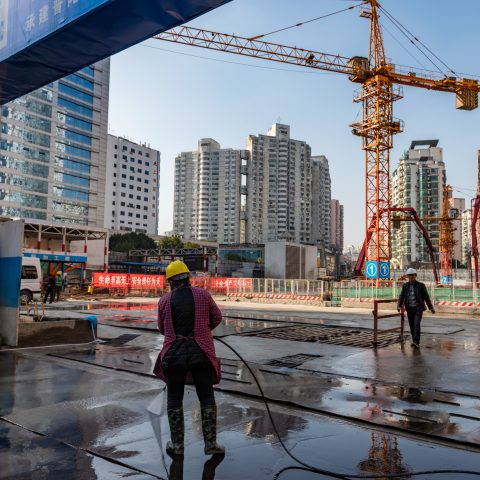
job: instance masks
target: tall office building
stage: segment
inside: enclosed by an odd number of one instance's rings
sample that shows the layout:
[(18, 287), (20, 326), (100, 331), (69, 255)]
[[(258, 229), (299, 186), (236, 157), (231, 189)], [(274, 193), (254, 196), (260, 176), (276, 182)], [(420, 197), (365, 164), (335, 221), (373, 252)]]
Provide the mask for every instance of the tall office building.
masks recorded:
[(118, 230), (131, 231), (157, 235), (158, 231), (159, 182), (160, 176), (160, 152), (144, 144), (138, 144), (127, 139), (108, 134), (105, 200), (105, 228)]
[(344, 208), (338, 200), (332, 199), (331, 202), (331, 210), (330, 233), (330, 246), (338, 252), (342, 253), (344, 244)]
[(0, 215), (38, 219), (69, 224), (81, 224), (104, 228), (105, 185), (108, 114), (109, 80), (110, 63), (107, 59), (61, 79), (7, 104), (2, 107), (0, 142)]
[(461, 214), (461, 236), (462, 258), (462, 264), (468, 267), (470, 266), (471, 257), (472, 249), (472, 209), (465, 209)]
[[(421, 218), (428, 217), (441, 217), (443, 193), (446, 182), (446, 172), (442, 154), (442, 149), (438, 147), (438, 140), (412, 141), (409, 151), (405, 152), (391, 178), (391, 207), (413, 207)], [(401, 221), (392, 223), (392, 257), (399, 261), (400, 269), (420, 263), (430, 263), (429, 255), (426, 244), (416, 226), (409, 221)], [(424, 225), (433, 243), (435, 252), (439, 252), (439, 221), (427, 221)]]
[(281, 239), (285, 239), (301, 243), (310, 243), (312, 239), (312, 186), (311, 181), (312, 169), (310, 145), (303, 141), (290, 139), (290, 126), (281, 124), (274, 124), (266, 135), (249, 135), (246, 148), (251, 152), (247, 168), (246, 231), (246, 242), (251, 243), (264, 243)]
[(311, 230), (313, 243), (322, 243), (325, 247), (329, 247), (330, 241), (331, 200), (331, 182), (328, 159), (323, 156), (312, 156), (312, 225)]
[(219, 143), (210, 138), (199, 139), (197, 151), (183, 152), (175, 158), (174, 211), (174, 233), (187, 240), (196, 240), (215, 241), (221, 243), (238, 243), (240, 239), (241, 181), (241, 169), (242, 159), (249, 153), (244, 150), (222, 149)]

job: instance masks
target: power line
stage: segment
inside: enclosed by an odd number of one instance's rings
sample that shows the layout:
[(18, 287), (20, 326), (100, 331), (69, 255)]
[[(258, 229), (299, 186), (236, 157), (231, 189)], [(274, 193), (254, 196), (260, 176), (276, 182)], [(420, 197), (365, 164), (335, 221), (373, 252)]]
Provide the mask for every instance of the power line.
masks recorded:
[(384, 22), (380, 22), (383, 30), (387, 32), (397, 43), (400, 47), (418, 63), (422, 68), (422, 69), (427, 70), (427, 67), (411, 52), (405, 47), (402, 43), (386, 26)]
[(257, 40), (264, 37), (280, 32), (290, 29), (302, 26), (312, 22), (332, 16), (346, 11), (351, 10), (367, 3), (366, 1), (365, 1), (358, 4), (333, 12), (305, 21), (301, 22), (285, 27), (263, 34), (251, 37), (249, 40)]
[[(438, 68), (442, 74), (442, 71), (431, 58), (420, 49), (416, 43), (416, 42), (421, 45), (453, 74), (457, 75), (455, 71), (450, 67), (441, 59), (427, 46), (417, 37), (411, 32), (398, 20), (386, 10), (386, 9), (379, 5), (379, 9), (402, 31), (406, 32), (406, 37), (408, 34), (410, 42), (416, 46), (416, 48), (420, 50), (429, 60), (433, 64)], [(412, 39), (413, 38), (415, 42)]]

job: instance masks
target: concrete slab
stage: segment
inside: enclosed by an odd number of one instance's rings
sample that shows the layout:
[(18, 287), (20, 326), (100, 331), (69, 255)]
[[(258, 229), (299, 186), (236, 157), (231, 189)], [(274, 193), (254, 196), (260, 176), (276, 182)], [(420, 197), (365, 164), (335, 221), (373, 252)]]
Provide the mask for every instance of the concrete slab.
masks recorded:
[[(60, 399), (64, 393), (56, 394), (56, 383), (51, 383), (52, 397), (37, 394), (37, 383), (44, 384), (41, 376), (33, 375), (29, 383), (34, 401), (0, 419), (0, 439), (2, 462), (0, 478), (91, 479), (102, 478), (148, 478), (193, 479), (198, 478), (223, 480), (270, 479), (283, 468), (296, 466), (278, 442), (263, 405), (256, 400), (217, 392), (219, 411), (219, 440), (227, 446), (226, 457), (217, 465), (203, 455), (198, 402), (192, 389), (187, 388), (185, 401), (186, 433), (186, 453), (183, 463), (161, 455), (169, 435), (166, 416), (148, 412), (147, 407), (159, 394), (159, 381), (140, 378), (135, 386), (126, 384), (135, 375), (85, 368), (82, 375), (84, 385), (90, 384), (90, 389), (81, 388), (82, 398), (51, 402), (51, 398)], [(273, 418), (286, 445), (296, 457), (322, 468), (352, 475), (410, 472), (420, 470), (461, 468), (467, 470), (478, 470), (478, 453), (449, 447), (406, 436), (369, 429), (302, 410), (272, 405)], [(329, 477), (296, 470), (287, 470), (279, 477), (284, 480), (304, 480)], [(91, 395), (99, 385), (112, 379), (117, 386), (117, 392)], [(41, 360), (39, 351), (36, 355), (19, 353), (17, 359), (31, 364), (32, 369)], [(2, 402), (26, 394), (10, 387), (8, 396)], [(71, 370), (71, 381), (75, 380), (79, 368), (60, 366)], [(471, 477), (455, 473), (453, 478), (461, 480)], [(20, 454), (26, 455), (26, 461), (19, 468)], [(431, 475), (419, 475), (419, 479), (436, 478)], [(5, 426), (6, 421), (18, 424)]]
[[(254, 308), (223, 307), (228, 316), (220, 332), (254, 367), (268, 396), (273, 400), (272, 411), (286, 444), (305, 461), (351, 474), (394, 473), (443, 467), (479, 470), (480, 418), (480, 380), (478, 370), (480, 323), (468, 319), (425, 316), (423, 323), (422, 351), (412, 350), (409, 345), (395, 345), (377, 350), (239, 336), (238, 334), (258, 329), (299, 323), (370, 328), (372, 321), (370, 314), (296, 306), (261, 307), (257, 303)], [(0, 352), (0, 413), (5, 421), (18, 423), (27, 431), (37, 431), (58, 442), (98, 459), (108, 459), (138, 475), (149, 475), (155, 478), (198, 478), (203, 474), (204, 479), (271, 478), (282, 468), (294, 464), (279, 445), (251, 377), (231, 351), (217, 342), (217, 352), (223, 359), (223, 379), (217, 394), (220, 411), (220, 440), (228, 446), (226, 457), (217, 465), (203, 456), (198, 405), (193, 389), (187, 389), (185, 407), (187, 422), (187, 455), (183, 464), (161, 456), (168, 434), (166, 417), (149, 414), (146, 408), (156, 396), (161, 382), (150, 376), (154, 361), (163, 343), (163, 337), (155, 332), (156, 299), (149, 302), (78, 302), (71, 305), (78, 314), (94, 313), (115, 326), (100, 325), (98, 334), (107, 343), (84, 346)], [(266, 365), (271, 361), (296, 354), (319, 355), (293, 369)], [(283, 472), (279, 480), (326, 478), (309, 472), (291, 470)], [(416, 478), (472, 478), (457, 473), (449, 475), (424, 475)], [(55, 454), (46, 448), (45, 458), (35, 457), (29, 469)], [(87, 474), (62, 478), (103, 478), (87, 469)], [(385, 320), (381, 328), (393, 326), (393, 320)], [(54, 308), (55, 313), (61, 316), (63, 310)]]
[(156, 477), (135, 471), (130, 468), (124, 467), (88, 453), (60, 441), (30, 432), (21, 427), (0, 420), (0, 480), (30, 480), (35, 478), (45, 480), (61, 480), (70, 479), (74, 480), (87, 479), (107, 480), (129, 478), (136, 480), (152, 480)]

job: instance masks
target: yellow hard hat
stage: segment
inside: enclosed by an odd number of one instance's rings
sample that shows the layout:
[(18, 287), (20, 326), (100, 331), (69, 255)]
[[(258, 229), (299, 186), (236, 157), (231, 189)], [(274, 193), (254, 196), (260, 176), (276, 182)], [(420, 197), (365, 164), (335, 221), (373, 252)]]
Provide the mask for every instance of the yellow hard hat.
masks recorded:
[(184, 274), (189, 274), (190, 272), (188, 268), (185, 263), (179, 260), (177, 260), (172, 262), (167, 266), (166, 273), (166, 278), (167, 280), (177, 275)]

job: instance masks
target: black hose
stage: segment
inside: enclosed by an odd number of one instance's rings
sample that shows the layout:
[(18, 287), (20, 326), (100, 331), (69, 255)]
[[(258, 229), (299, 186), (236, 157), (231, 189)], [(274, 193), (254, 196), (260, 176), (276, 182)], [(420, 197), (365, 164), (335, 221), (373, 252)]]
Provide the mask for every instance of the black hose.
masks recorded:
[(302, 461), (291, 452), (285, 444), (281, 437), (274, 420), (267, 400), (262, 387), (252, 369), (243, 357), (230, 345), (220, 337), (214, 336), (214, 339), (220, 342), (233, 352), (241, 361), (246, 367), (252, 376), (260, 393), (262, 400), (265, 405), (267, 412), (269, 418), (276, 436), (285, 452), (291, 459), (301, 465), (301, 467), (286, 467), (278, 472), (275, 476), (274, 480), (278, 479), (283, 472), (290, 470), (302, 470), (337, 478), (348, 480), (349, 479), (374, 479), (397, 478), (405, 478), (422, 475), (445, 474), (460, 474), (480, 476), (480, 471), (456, 470), (433, 470), (404, 473), (369, 475), (353, 475), (335, 472), (310, 465)]

